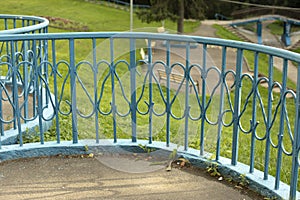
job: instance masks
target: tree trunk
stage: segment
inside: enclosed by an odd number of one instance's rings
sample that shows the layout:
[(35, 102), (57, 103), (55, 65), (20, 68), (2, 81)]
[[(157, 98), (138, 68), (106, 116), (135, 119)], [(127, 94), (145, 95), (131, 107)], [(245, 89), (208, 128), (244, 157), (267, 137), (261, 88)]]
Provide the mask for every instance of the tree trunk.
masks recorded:
[(184, 0), (178, 0), (178, 14), (177, 29), (178, 34), (182, 34), (184, 30)]

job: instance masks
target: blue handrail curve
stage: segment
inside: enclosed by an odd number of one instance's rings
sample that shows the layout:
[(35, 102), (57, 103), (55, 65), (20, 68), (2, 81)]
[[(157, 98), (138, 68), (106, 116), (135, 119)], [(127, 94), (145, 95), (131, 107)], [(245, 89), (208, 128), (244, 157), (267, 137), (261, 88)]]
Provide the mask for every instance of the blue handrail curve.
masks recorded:
[[(81, 139), (92, 138), (99, 144), (104, 136), (116, 143), (125, 138), (134, 143), (147, 139), (150, 145), (156, 141), (164, 142), (166, 147), (172, 146), (172, 142), (182, 146), (182, 152), (191, 153), (196, 148), (197, 156), (203, 158), (209, 155), (213, 161), (246, 174), (249, 179), (255, 180), (283, 198), (297, 199), (300, 140), (300, 97), (300, 55), (289, 51), (256, 44), (212, 38), (166, 34), (106, 32), (100, 33), (91, 32), (87, 33), (0, 34), (0, 42), (7, 44), (7, 51), (2, 51), (0, 59), (0, 68), (3, 72), (12, 71), (12, 90), (8, 89), (6, 82), (0, 81), (1, 99), (7, 99), (7, 104), (14, 112), (7, 120), (1, 113), (0, 120), (1, 127), (15, 121), (14, 127), (18, 132), (20, 146), (24, 145), (21, 121), (29, 122), (36, 119), (39, 123), (39, 135), (38, 140), (42, 146), (47, 140), (44, 124), (45, 121), (55, 121), (55, 142), (59, 144), (64, 139), (64, 127), (61, 123), (68, 117), (72, 137), (66, 139), (76, 144), (80, 143)], [(283, 183), (282, 176), (282, 167), (287, 161), (291, 162), (288, 168), (290, 181), (288, 185)], [(244, 56), (253, 60), (253, 73), (244, 69)], [(30, 108), (31, 114), (23, 113), (24, 104), (31, 96), (34, 102)], [(147, 61), (138, 59), (139, 48), (145, 48), (148, 56)], [(290, 84), (289, 71), (297, 75), (297, 83)], [(165, 82), (160, 81), (158, 70), (165, 71)], [(279, 64), (282, 72), (278, 77), (275, 68)], [(180, 43), (181, 48), (173, 47), (171, 43)], [(247, 165), (240, 171), (241, 162)], [(151, 41), (156, 41), (156, 47), (151, 46)], [(22, 90), (18, 90), (18, 83), (23, 85)], [(258, 74), (265, 70), (264, 77)], [(6, 133), (2, 130), (2, 141)], [(262, 152), (256, 152), (259, 145)], [(24, 48), (17, 48), (20, 43)], [(51, 112), (45, 112), (51, 107)], [(1, 101), (0, 110), (3, 106)], [(284, 191), (287, 187), (289, 192)], [(176, 78), (171, 76), (177, 74)]]
[[(14, 34), (33, 33), (46, 33), (49, 23), (49, 21), (45, 18), (40, 17), (32, 16), (14, 15), (2, 14), (0, 16), (0, 20), (4, 20), (4, 29), (6, 30), (0, 30), (0, 34)], [(9, 23), (12, 27), (8, 27)], [(16, 23), (18, 22), (22, 23), (20, 24)], [(11, 21), (11, 23), (8, 22)]]

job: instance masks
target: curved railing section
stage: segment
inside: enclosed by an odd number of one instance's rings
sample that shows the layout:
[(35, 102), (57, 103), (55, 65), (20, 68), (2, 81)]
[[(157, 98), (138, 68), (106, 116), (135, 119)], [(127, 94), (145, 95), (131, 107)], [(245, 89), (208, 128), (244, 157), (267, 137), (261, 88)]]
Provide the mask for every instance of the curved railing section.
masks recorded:
[(0, 34), (15, 34), (36, 33), (47, 33), (48, 29), (49, 21), (45, 18), (33, 16), (10, 15), (6, 14), (0, 14), (0, 25), (1, 29), (0, 30)]
[[(11, 89), (1, 80), (1, 96), (9, 100), (5, 106), (14, 112), (9, 115), (1, 114), (1, 128), (13, 123), (18, 132), (18, 138), (21, 148), (25, 142), (21, 125), (23, 121), (29, 122), (38, 118), (38, 134), (35, 138), (41, 145), (50, 140), (60, 144), (62, 140), (72, 141), (76, 144), (83, 139), (93, 139), (97, 143), (104, 139), (111, 139), (116, 144), (121, 139), (130, 139), (134, 144), (146, 139), (150, 145), (157, 141), (164, 142), (166, 147), (176, 144), (182, 147), (182, 151), (187, 153), (196, 152), (199, 158), (206, 158), (221, 165), (233, 168), (272, 190), (283, 198), (295, 199), (297, 194), (300, 140), (300, 100), (299, 96), (300, 88), (300, 55), (292, 52), (261, 45), (210, 38), (161, 34), (137, 33), (67, 33), (62, 34), (50, 34), (0, 35), (0, 41), (10, 45), (11, 53), (0, 56), (0, 70), (12, 72)], [(52, 129), (46, 132), (43, 126), (43, 121), (53, 121)], [(32, 48), (13, 48), (20, 43), (26, 43)], [(45, 111), (50, 107), (54, 109), (49, 115)], [(287, 192), (284, 182), (290, 186)], [(45, 57), (38, 56), (48, 51)], [(18, 90), (18, 83), (24, 86)], [(4, 108), (1, 102), (0, 111)], [(2, 139), (6, 135), (2, 131)], [(245, 58), (251, 70), (246, 65)]]
[[(14, 15), (4, 14), (0, 14), (0, 35), (19, 34), (30, 34), (47, 33), (48, 29), (49, 21), (45, 18), (33, 16)], [(28, 41), (24, 41), (16, 43), (12, 46), (11, 43), (2, 41), (0, 44), (0, 55), (1, 61), (4, 61), (8, 63), (15, 62), (22, 62), (22, 60), (32, 60), (33, 52), (37, 56), (35, 59), (43, 60), (47, 59), (47, 53), (43, 47), (48, 45), (43, 41), (39, 41), (37, 45)], [(26, 65), (22, 72), (22, 81), (19, 76), (21, 75), (13, 76), (13, 66), (9, 65), (3, 66), (0, 72), (0, 78), (2, 82), (6, 89), (2, 95), (1, 93), (1, 98), (4, 106), (9, 105), (11, 100), (15, 94), (14, 94), (12, 85), (13, 79), (17, 79), (17, 88), (23, 87), (23, 85), (28, 85), (23, 89), (26, 95), (24, 96), (28, 96), (28, 89), (32, 88), (32, 85), (27, 81), (31, 79), (28, 76), (28, 72), (32, 71), (32, 65)], [(15, 130), (16, 128), (16, 121), (15, 114), (11, 112), (6, 114), (8, 120), (3, 120), (7, 123), (12, 123)], [(23, 117), (24, 121), (28, 123), (28, 109), (29, 103), (27, 97), (22, 100), (26, 102), (22, 103), (25, 110), (23, 114), (27, 117)], [(0, 129), (1, 131), (1, 135), (4, 135), (4, 125), (3, 127), (1, 123)], [(27, 52), (25, 53), (18, 53), (20, 52)], [(13, 98), (16, 99), (18, 95)]]

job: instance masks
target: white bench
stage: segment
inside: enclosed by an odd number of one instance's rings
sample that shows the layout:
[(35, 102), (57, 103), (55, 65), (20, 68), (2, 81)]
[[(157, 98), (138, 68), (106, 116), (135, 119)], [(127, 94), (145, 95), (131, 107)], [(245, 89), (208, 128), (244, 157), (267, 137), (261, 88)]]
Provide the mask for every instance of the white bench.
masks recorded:
[[(183, 83), (185, 86), (186, 82), (184, 75), (177, 73), (173, 73), (175, 72), (171, 73), (170, 74), (169, 76), (170, 82), (174, 83), (179, 84)], [(167, 79), (167, 75), (165, 71), (160, 69), (157, 70), (158, 74), (159, 81), (160, 83), (162, 79), (163, 80), (166, 81)], [(189, 80), (189, 84), (190, 92), (192, 92), (193, 86), (193, 84), (191, 80)], [(194, 80), (194, 84), (197, 88), (199, 93), (199, 83), (197, 79), (195, 82)]]

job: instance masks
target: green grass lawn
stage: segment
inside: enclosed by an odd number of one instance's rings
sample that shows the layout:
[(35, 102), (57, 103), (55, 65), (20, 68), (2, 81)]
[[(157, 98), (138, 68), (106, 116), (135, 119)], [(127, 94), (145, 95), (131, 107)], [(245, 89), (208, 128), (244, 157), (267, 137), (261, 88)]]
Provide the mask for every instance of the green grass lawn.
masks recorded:
[[(283, 22), (281, 21), (273, 21), (275, 22), (271, 23), (266, 27), (269, 28), (272, 34), (277, 35), (282, 35), (283, 33)], [(291, 33), (300, 31), (300, 26), (298, 26), (292, 25), (291, 28)]]
[[(58, 17), (68, 19), (79, 22), (89, 27), (89, 31), (128, 31), (129, 29), (130, 13), (127, 11), (113, 8), (103, 5), (96, 4), (84, 1), (85, 0), (48, 0), (44, 1), (38, 0), (26, 0), (22, 1), (14, 0), (10, 0), (2, 3), (1, 2), (0, 13), (7, 14), (29, 15), (42, 16), (47, 16)], [(141, 22), (135, 15), (134, 20), (134, 29), (136, 29), (148, 27), (152, 27), (156, 28), (161, 26), (161, 23), (151, 23), (149, 24)], [(193, 32), (193, 30), (199, 26), (199, 22), (185, 22), (185, 32)], [(177, 30), (176, 27), (176, 23), (166, 20), (165, 23), (165, 28), (173, 30)], [(55, 30), (50, 29), (51, 32), (55, 32), (58, 30), (54, 29)]]
[[(246, 134), (240, 133), (239, 144), (239, 161), (244, 163), (249, 164), (251, 138), (251, 134)], [(265, 151), (266, 145), (266, 139), (262, 140), (257, 140), (255, 148), (255, 168), (262, 170), (264, 170)], [(281, 180), (289, 184), (291, 176), (290, 172), (291, 172), (292, 161), (291, 156), (283, 155), (283, 164), (281, 168)], [(231, 145), (231, 141), (230, 140), (232, 136), (232, 127), (223, 129), (222, 135), (223, 134), (222, 156), (228, 157), (230, 152), (230, 148), (226, 152), (226, 147)], [(286, 99), (286, 108), (292, 131), (294, 130), (295, 114), (295, 103), (293, 99)], [(261, 107), (257, 105), (257, 121), (262, 122), (256, 127), (256, 132), (259, 137), (263, 137), (266, 132), (266, 128), (264, 124), (264, 120)], [(213, 25), (217, 30), (216, 34), (220, 37), (225, 39), (238, 40), (243, 41), (235, 35), (218, 25)], [(271, 148), (269, 169), (269, 173), (274, 176), (276, 171), (277, 152), (277, 148)], [(279, 117), (277, 116), (272, 127), (270, 135), (275, 146), (278, 144)], [(252, 117), (252, 99), (250, 99), (250, 105), (248, 105), (246, 110), (241, 119), (241, 124), (244, 124), (247, 131), (247, 125)], [(268, 68), (262, 66), (268, 66), (268, 56), (263, 54), (258, 57), (260, 58), (259, 65), (259, 72), (266, 75), (268, 74)], [(287, 151), (290, 152), (292, 147), (291, 141), (289, 137), (287, 125), (285, 121), (283, 144)], [(243, 106), (252, 86), (250, 81), (245, 80), (243, 83), (242, 98)], [(264, 107), (266, 109), (268, 93), (267, 89), (259, 86), (259, 92), (261, 96)], [(247, 60), (249, 65), (253, 68), (254, 64), (254, 53), (245, 50), (244, 55)], [(274, 94), (272, 104), (272, 113), (275, 114), (276, 106), (280, 100), (280, 94), (272, 93)], [(280, 83), (282, 79), (282, 73), (274, 67), (274, 74), (273, 79)], [(296, 84), (290, 80), (288, 80), (287, 85), (289, 88), (296, 89)], [(298, 181), (298, 186), (300, 186), (300, 181)]]

